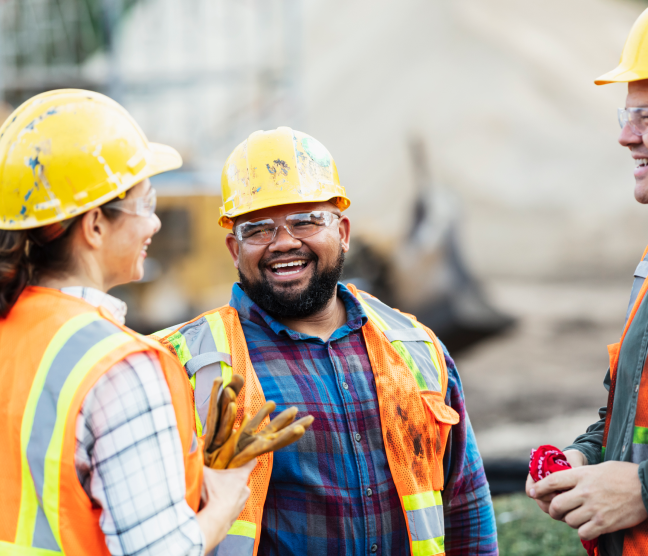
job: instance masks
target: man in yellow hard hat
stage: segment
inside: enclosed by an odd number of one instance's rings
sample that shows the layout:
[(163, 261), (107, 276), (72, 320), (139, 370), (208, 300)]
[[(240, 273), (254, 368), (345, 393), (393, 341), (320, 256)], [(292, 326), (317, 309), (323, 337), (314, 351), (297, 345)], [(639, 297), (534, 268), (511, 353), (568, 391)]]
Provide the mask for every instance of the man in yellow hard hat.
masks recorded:
[[(580, 537), (587, 540), (599, 537), (598, 548), (600, 556), (648, 554), (648, 372), (646, 372), (648, 339), (648, 302), (645, 294), (648, 287), (648, 248), (637, 268), (625, 325), (620, 342), (609, 346), (610, 366), (604, 384), (609, 393), (607, 406), (599, 410), (600, 420), (587, 429), (565, 452), (568, 460), (575, 469), (554, 474), (534, 484), (530, 477), (527, 482), (527, 493), (536, 500), (543, 510), (578, 530)], [(622, 130), (618, 142), (628, 149), (635, 162), (635, 198), (639, 203), (648, 204), (648, 9), (635, 23), (626, 42), (619, 66), (595, 81), (597, 85), (612, 83), (628, 83), (626, 106), (617, 111)]]
[(277, 401), (277, 412), (293, 405), (316, 420), (299, 444), (262, 457), (251, 476), (251, 494), (245, 508), (217, 551), (219, 555), (403, 555), (497, 555), (496, 531), (489, 489), (464, 402), (462, 386), (453, 361), (433, 332), (408, 315), (391, 308), (373, 296), (339, 282), (350, 239), (351, 220), (343, 213), (351, 205), (328, 150), (313, 137), (286, 127), (270, 131), (252, 133), (227, 159), (222, 176), (223, 204), (219, 224), (232, 231), (225, 239), (241, 280), (233, 286), (230, 304), (156, 334), (184, 364), (193, 386), (198, 430), (204, 425), (213, 379), (222, 375), (225, 385), (234, 374), (253, 373), (239, 397), (244, 399), (245, 412), (252, 413), (269, 398)]

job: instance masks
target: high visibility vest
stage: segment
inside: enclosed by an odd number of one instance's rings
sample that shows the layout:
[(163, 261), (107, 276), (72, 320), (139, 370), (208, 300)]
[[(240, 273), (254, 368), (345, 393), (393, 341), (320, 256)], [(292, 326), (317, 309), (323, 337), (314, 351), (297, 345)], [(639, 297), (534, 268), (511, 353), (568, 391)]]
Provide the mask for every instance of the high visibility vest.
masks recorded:
[(75, 467), (76, 421), (85, 397), (101, 376), (130, 354), (147, 351), (156, 352), (170, 389), (183, 451), (188, 503), (195, 512), (199, 507), (203, 465), (201, 445), (194, 432), (193, 397), (184, 372), (175, 358), (158, 344), (116, 323), (106, 310), (94, 308), (84, 301), (50, 288), (27, 287), (6, 318), (0, 320), (0, 459), (0, 555), (41, 556), (63, 554), (74, 556), (109, 554), (99, 522), (102, 509), (94, 507), (79, 481)]
[[(401, 502), (408, 528), (412, 556), (444, 555), (444, 523), (441, 493), (444, 484), (443, 457), (450, 428), (460, 420), (458, 414), (444, 403), (448, 377), (442, 347), (433, 333), (410, 316), (388, 307), (376, 298), (349, 286), (352, 293), (356, 295), (369, 317), (367, 324), (362, 329), (376, 383), (384, 443), (390, 468)], [(239, 426), (245, 413), (254, 414), (262, 407), (266, 400), (250, 359), (243, 331), (236, 310), (227, 306), (203, 314), (174, 331), (166, 330), (154, 335), (175, 354), (186, 369), (193, 387), (196, 406), (196, 425), (200, 432), (206, 416), (213, 379), (222, 375), (224, 384), (230, 382), (233, 372), (245, 377), (245, 385), (240, 395), (235, 426)], [(251, 495), (243, 511), (218, 549), (218, 556), (252, 556), (257, 554), (261, 532), (261, 520), (272, 469), (273, 454), (264, 454), (251, 476)]]
[[(645, 249), (641, 262), (635, 273), (636, 278), (633, 288), (632, 295), (625, 326), (619, 342), (608, 346), (611, 382), (608, 397), (606, 418), (602, 446), (602, 460), (604, 461), (613, 408), (620, 350), (628, 330), (648, 290), (648, 280), (645, 280), (646, 274), (645, 269), (640, 268), (648, 262), (648, 248)], [(646, 446), (648, 442), (648, 378), (644, 365), (644, 372), (642, 376), (638, 396), (633, 439), (633, 462), (638, 455), (636, 463), (640, 463), (644, 459), (638, 459), (646, 455)], [(648, 553), (648, 520), (645, 521), (626, 531), (624, 538), (623, 551), (624, 556), (641, 556)]]

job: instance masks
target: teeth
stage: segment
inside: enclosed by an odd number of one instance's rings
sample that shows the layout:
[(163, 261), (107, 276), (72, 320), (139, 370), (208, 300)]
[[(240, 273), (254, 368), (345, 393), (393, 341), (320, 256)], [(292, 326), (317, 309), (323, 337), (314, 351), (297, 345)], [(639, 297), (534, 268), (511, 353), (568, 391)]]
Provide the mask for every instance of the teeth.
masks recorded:
[(644, 158), (640, 159), (635, 159), (636, 168), (637, 167), (639, 167), (648, 165), (648, 159)]
[(274, 269), (275, 269), (292, 266), (301, 266), (307, 263), (303, 260), (297, 260), (299, 261), (295, 261), (286, 263), (277, 263), (270, 266)]

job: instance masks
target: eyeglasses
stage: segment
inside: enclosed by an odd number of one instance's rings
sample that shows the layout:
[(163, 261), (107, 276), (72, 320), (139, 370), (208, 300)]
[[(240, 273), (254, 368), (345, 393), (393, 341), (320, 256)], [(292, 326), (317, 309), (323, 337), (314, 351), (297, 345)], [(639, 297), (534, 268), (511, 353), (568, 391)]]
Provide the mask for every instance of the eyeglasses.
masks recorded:
[(340, 216), (327, 211), (314, 211), (302, 213), (294, 213), (286, 216), (283, 225), (270, 218), (248, 221), (236, 226), (235, 233), (238, 240), (245, 243), (255, 245), (266, 245), (272, 243), (277, 234), (279, 228), (283, 227), (294, 239), (304, 239), (319, 233), (332, 224)]
[(152, 187), (145, 196), (137, 198), (120, 200), (108, 202), (104, 206), (108, 208), (120, 211), (126, 213), (146, 217), (151, 217), (155, 212), (157, 202), (156, 191)]
[(618, 108), (618, 118), (619, 124), (623, 129), (627, 123), (633, 133), (638, 136), (643, 136), (648, 130), (648, 108), (638, 107), (633, 107), (631, 108)]

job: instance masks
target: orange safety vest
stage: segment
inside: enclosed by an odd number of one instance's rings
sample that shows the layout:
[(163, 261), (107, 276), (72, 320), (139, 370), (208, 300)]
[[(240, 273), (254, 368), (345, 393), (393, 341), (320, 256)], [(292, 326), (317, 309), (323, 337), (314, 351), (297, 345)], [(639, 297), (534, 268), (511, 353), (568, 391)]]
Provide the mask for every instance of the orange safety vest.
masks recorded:
[[(606, 418), (602, 446), (602, 458), (604, 460), (613, 408), (620, 350), (628, 330), (648, 290), (648, 280), (644, 280), (635, 301), (630, 310), (621, 338), (619, 342), (608, 346), (611, 382), (608, 397)], [(623, 548), (623, 556), (641, 556), (648, 553), (648, 519), (625, 532)], [(646, 364), (644, 364), (644, 371), (642, 375), (638, 396), (635, 423), (634, 440), (639, 436), (645, 436), (648, 432), (648, 374), (646, 370)], [(648, 253), (647, 247), (641, 259), (645, 260)]]
[[(369, 320), (362, 330), (375, 379), (385, 447), (389, 464), (407, 522), (412, 556), (445, 555), (443, 509), (441, 495), (444, 483), (443, 459), (450, 426), (459, 422), (459, 415), (445, 404), (448, 376), (442, 347), (434, 334), (410, 316), (388, 307), (372, 296), (349, 286), (369, 316)], [(235, 426), (240, 426), (244, 413), (254, 414), (262, 407), (266, 400), (257, 376), (252, 365), (237, 311), (229, 305), (203, 314), (175, 330), (167, 329), (154, 335), (177, 356), (185, 367), (195, 390), (197, 428), (200, 432), (206, 416), (204, 412), (215, 373), (223, 377), (224, 385), (229, 382), (233, 373), (243, 375), (246, 383), (241, 393)], [(258, 457), (259, 462), (251, 476), (251, 494), (244, 509), (224, 540), (218, 547), (218, 556), (253, 556), (257, 554), (261, 533), (261, 521), (273, 464), (272, 453)], [(205, 373), (207, 380), (201, 380), (201, 373)]]
[(61, 554), (72, 556), (109, 554), (99, 522), (101, 509), (94, 506), (79, 482), (75, 466), (76, 422), (85, 397), (99, 378), (118, 362), (134, 352), (153, 351), (157, 353), (172, 396), (184, 457), (187, 502), (194, 511), (198, 510), (202, 480), (202, 450), (194, 432), (193, 397), (184, 371), (172, 356), (158, 344), (116, 323), (106, 310), (96, 308), (84, 301), (50, 288), (27, 287), (6, 318), (0, 320), (0, 459), (2, 466), (0, 477), (0, 554), (39, 556)]

